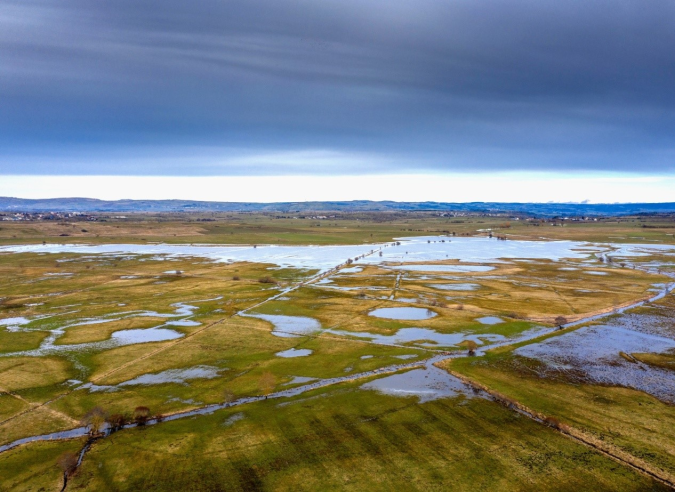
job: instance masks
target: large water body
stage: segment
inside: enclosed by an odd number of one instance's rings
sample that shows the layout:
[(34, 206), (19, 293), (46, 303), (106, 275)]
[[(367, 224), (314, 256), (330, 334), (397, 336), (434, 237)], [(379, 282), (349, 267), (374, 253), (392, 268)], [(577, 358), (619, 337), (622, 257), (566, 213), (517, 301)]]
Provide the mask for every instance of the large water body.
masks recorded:
[[(451, 259), (477, 263), (484, 262), (495, 262), (501, 259), (538, 259), (559, 260), (564, 258), (583, 259), (597, 251), (608, 251), (612, 245), (591, 245), (587, 243), (570, 241), (522, 241), (514, 240), (502, 241), (486, 238), (449, 238), (445, 236), (426, 236), (422, 237), (401, 238), (399, 246), (388, 243), (361, 245), (331, 246), (280, 246), (276, 245), (242, 246), (185, 245), (165, 244), (117, 244), (95, 245), (58, 244), (1, 246), (0, 253), (73, 253), (85, 255), (97, 254), (117, 256), (122, 255), (165, 255), (169, 257), (202, 257), (218, 262), (235, 262), (244, 261), (273, 264), (278, 266), (326, 271), (351, 259), (380, 250), (382, 255), (374, 254), (358, 260), (358, 264), (402, 263), (439, 261)], [(639, 255), (651, 251), (675, 251), (675, 246), (637, 244), (616, 246), (618, 255)]]

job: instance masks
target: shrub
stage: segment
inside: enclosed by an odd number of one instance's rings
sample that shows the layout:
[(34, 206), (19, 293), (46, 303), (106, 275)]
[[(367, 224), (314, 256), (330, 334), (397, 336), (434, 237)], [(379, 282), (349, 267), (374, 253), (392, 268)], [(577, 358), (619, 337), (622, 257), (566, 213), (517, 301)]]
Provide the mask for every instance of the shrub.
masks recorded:
[(109, 416), (106, 420), (112, 432), (119, 430), (127, 423), (129, 419), (125, 415), (119, 414), (114, 414)]
[(473, 355), (478, 347), (478, 345), (475, 341), (471, 340), (466, 340), (465, 343), (464, 343), (468, 350), (469, 355)]
[(549, 416), (548, 416), (543, 419), (544, 423), (550, 427), (557, 429), (561, 429), (561, 423), (557, 418)]
[(150, 409), (145, 406), (139, 406), (135, 408), (133, 415), (135, 422), (140, 426), (145, 425), (147, 421), (150, 416)]
[(60, 455), (57, 459), (57, 464), (66, 476), (69, 476), (76, 470), (77, 466), (78, 458), (76, 454), (72, 452), (66, 451)]

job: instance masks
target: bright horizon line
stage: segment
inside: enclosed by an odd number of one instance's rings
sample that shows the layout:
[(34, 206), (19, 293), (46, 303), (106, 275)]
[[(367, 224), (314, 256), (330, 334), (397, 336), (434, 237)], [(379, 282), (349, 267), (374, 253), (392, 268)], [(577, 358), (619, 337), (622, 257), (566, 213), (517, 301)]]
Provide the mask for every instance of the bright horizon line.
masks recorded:
[(0, 175), (0, 196), (29, 199), (72, 198), (89, 198), (105, 200), (191, 200), (221, 202), (255, 202), (259, 203), (351, 201), (356, 200), (410, 202), (431, 202), (562, 203), (613, 204), (622, 203), (675, 203), (675, 176), (635, 175), (616, 173), (507, 172), (495, 173), (464, 173), (312, 176), (164, 176), (82, 175)]

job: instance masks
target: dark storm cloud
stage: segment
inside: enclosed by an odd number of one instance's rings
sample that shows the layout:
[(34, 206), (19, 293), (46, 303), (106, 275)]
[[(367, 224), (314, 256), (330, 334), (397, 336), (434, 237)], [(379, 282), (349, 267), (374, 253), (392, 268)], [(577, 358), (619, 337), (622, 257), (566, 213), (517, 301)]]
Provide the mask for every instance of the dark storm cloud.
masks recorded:
[(64, 0), (54, 1), (0, 1), (0, 173), (149, 174), (244, 174), (382, 172), (409, 172), (419, 170), (553, 170), (582, 169), (663, 173), (675, 170), (675, 4), (672, 0), (628, 1), (371, 0), (119, 1)]

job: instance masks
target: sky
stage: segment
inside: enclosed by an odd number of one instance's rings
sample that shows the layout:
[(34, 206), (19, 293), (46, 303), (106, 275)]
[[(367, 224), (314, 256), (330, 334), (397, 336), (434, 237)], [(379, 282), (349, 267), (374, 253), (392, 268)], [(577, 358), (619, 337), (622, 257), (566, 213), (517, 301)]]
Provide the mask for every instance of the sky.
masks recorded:
[(671, 0), (565, 0), (180, 0), (118, 0), (110, 3), (87, 0), (0, 0), (0, 195), (31, 198), (69, 196), (105, 198), (178, 198), (226, 201), (282, 201), (364, 199), (459, 201), (575, 201), (606, 202), (675, 201), (675, 3)]

